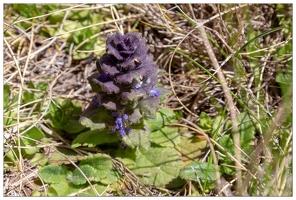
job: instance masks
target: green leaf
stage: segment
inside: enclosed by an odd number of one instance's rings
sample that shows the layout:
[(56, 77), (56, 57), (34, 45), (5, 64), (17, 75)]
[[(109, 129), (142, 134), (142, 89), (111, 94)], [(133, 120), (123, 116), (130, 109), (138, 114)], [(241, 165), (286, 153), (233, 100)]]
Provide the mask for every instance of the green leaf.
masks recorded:
[(49, 116), (51, 120), (50, 121), (51, 126), (56, 129), (62, 129), (63, 125), (66, 122), (67, 118), (64, 111), (63, 110), (57, 99), (53, 99), (53, 100), (50, 105), (49, 110)]
[(40, 177), (41, 177), (44, 182), (49, 183), (58, 183), (66, 179), (67, 172), (67, 168), (64, 166), (55, 166), (49, 165), (40, 169), (38, 173)]
[(100, 182), (107, 185), (107, 184), (111, 184), (114, 183), (119, 180), (122, 175), (121, 171), (120, 171), (116, 169), (110, 169), (112, 170), (108, 173), (106, 178), (100, 180)]
[(114, 122), (114, 117), (103, 107), (102, 106), (98, 108), (98, 107), (93, 104), (87, 108), (83, 113), (80, 119), (80, 123), (85, 126), (91, 129), (92, 130), (102, 129), (106, 128), (106, 122), (109, 124), (108, 122)]
[(73, 162), (76, 162), (85, 158), (85, 156), (80, 155), (75, 152), (75, 151), (65, 148), (57, 148), (58, 152), (57, 151), (53, 152), (48, 160), (48, 163), (51, 165), (71, 164), (71, 160)]
[[(64, 23), (63, 30), (60, 32), (63, 33), (67, 32), (77, 29), (75, 28), (79, 28), (80, 22), (78, 21), (69, 20), (65, 20)], [(74, 33), (66, 33), (68, 34), (64, 34), (60, 36), (61, 38), (66, 39), (70, 38), (73, 34)]]
[(78, 133), (82, 131), (84, 128), (85, 130), (85, 126), (81, 124), (80, 123), (78, 119), (72, 119), (74, 118), (67, 120), (63, 127), (63, 131), (64, 129), (67, 133), (72, 134)]
[(250, 143), (254, 140), (254, 136), (256, 131), (255, 125), (253, 123), (250, 117), (247, 113), (243, 112), (244, 113), (240, 113), (237, 117), (237, 120), (239, 124), (240, 142), (241, 147), (248, 155), (250, 152)]
[(182, 157), (183, 162), (186, 164), (194, 160), (196, 160), (200, 158), (203, 154), (206, 149), (207, 145), (207, 141), (205, 140), (200, 139), (189, 133), (182, 133), (181, 140), (181, 142), (175, 147), (180, 153)]
[(150, 129), (152, 132), (160, 129), (167, 123), (171, 122), (172, 121), (176, 118), (174, 111), (170, 109), (166, 108), (161, 108), (156, 114), (155, 119), (151, 119), (147, 120), (148, 126), (149, 124)]
[(276, 82), (278, 83), (290, 85), (292, 84), (292, 72), (290, 73), (279, 73), (276, 77)]
[(213, 122), (211, 123), (213, 123), (211, 133), (212, 138), (215, 140), (217, 140), (218, 136), (221, 131), (222, 127), (223, 129), (222, 123), (224, 119), (224, 117), (220, 116), (216, 116)]
[(146, 149), (148, 149), (150, 146), (149, 138), (150, 132), (149, 128), (146, 122), (144, 120), (143, 123), (142, 123), (135, 125), (130, 126), (130, 127), (132, 131), (128, 133), (128, 135), (123, 137), (122, 141), (127, 145), (132, 148), (138, 147), (140, 146)]
[(220, 169), (221, 173), (233, 176), (237, 173), (236, 172), (235, 168), (226, 166), (220, 166)]
[(48, 19), (51, 25), (52, 24), (57, 24), (61, 22), (62, 22), (63, 19), (65, 14), (64, 12), (60, 12), (56, 13), (52, 13), (48, 18)]
[(5, 149), (4, 154), (5, 154), (4, 161), (10, 161), (15, 163), (16, 162), (19, 160), (17, 156), (19, 152), (18, 151), (16, 148), (12, 148), (10, 149)]
[(141, 113), (145, 116), (149, 118), (155, 118), (156, 112), (159, 106), (159, 98), (155, 96), (151, 97), (149, 97), (140, 101), (140, 103), (138, 105), (139, 108)]
[(117, 159), (124, 163), (125, 166), (130, 169), (133, 168), (134, 168), (136, 159), (136, 149), (128, 148), (125, 150), (124, 150), (121, 148), (119, 148), (115, 153), (115, 155), (116, 159)]
[(213, 182), (214, 181), (217, 179), (216, 174), (216, 172), (214, 164), (209, 163), (205, 162), (192, 162), (187, 165), (181, 170), (180, 175), (182, 178), (187, 179), (194, 181), (198, 181), (196, 180), (198, 179), (204, 182), (205, 181)]
[[(37, 98), (32, 91), (26, 90), (24, 90), (22, 94), (22, 98), (25, 103), (32, 101), (37, 99)], [(28, 88), (35, 89), (35, 87), (33, 83), (33, 82), (30, 81), (28, 84)]]
[(274, 59), (279, 60), (280, 60), (286, 57), (288, 55), (286, 54), (291, 54), (292, 52), (292, 43), (291, 41), (289, 42), (285, 45), (277, 50), (277, 57)]
[[(221, 146), (225, 148), (226, 151), (232, 155), (234, 155), (234, 145), (233, 141), (230, 137), (229, 135), (223, 135), (219, 140), (218, 142)], [(228, 163), (232, 163), (232, 160), (231, 159), (227, 157), (219, 156), (220, 161), (221, 160), (225, 160)]]
[(69, 19), (73, 20), (77, 20), (79, 21), (87, 17), (89, 17), (90, 13), (90, 10), (71, 10), (69, 14)]
[(50, 105), (50, 109), (49, 114), (47, 117), (50, 117), (50, 122), (52, 126), (56, 129), (60, 130), (61, 129), (71, 134), (78, 133), (84, 129), (86, 127), (79, 123), (79, 118), (81, 114), (81, 106), (80, 104), (76, 102), (73, 103), (72, 100), (68, 99), (63, 100), (55, 99), (54, 100)]
[(176, 150), (172, 148), (159, 148), (151, 147), (148, 151), (144, 149), (140, 148), (136, 153), (136, 164), (135, 168), (131, 169), (140, 179), (143, 183), (149, 185), (153, 185), (157, 187), (163, 187), (179, 175), (180, 170), (183, 166), (182, 162)]
[(94, 167), (95, 169), (100, 170), (104, 170), (106, 168), (112, 169), (112, 162), (111, 157), (105, 154), (93, 154), (82, 160), (81, 159), (80, 165), (89, 165)]
[(105, 54), (106, 44), (105, 40), (99, 37), (98, 37), (95, 43), (94, 42), (94, 47), (93, 47), (95, 51), (94, 54), (98, 56), (101, 56), (104, 52)]
[(97, 182), (100, 181), (104, 182), (109, 183), (116, 179), (116, 175), (112, 169), (112, 161), (110, 157), (104, 154), (94, 154), (96, 155), (91, 155), (84, 159), (80, 161), (79, 165), (79, 169), (75, 169), (72, 174), (68, 175), (67, 179), (73, 183), (73, 184), (78, 185), (84, 184), (88, 181), (86, 179), (80, 171), (81, 170), (88, 179), (89, 181), (93, 181)]
[(45, 154), (43, 153), (36, 153), (32, 159), (30, 159), (30, 162), (33, 164), (35, 164), (43, 166), (47, 163), (47, 159)]
[(40, 141), (41, 139), (45, 137), (42, 131), (36, 127), (34, 127), (32, 128), (23, 134), (23, 136), (21, 140), (21, 145), (28, 147), (21, 150), (26, 154), (31, 155), (36, 153), (39, 149), (40, 148), (35, 147), (36, 142)]
[(9, 112), (5, 112), (4, 121), (4, 125), (7, 126), (11, 125), (12, 124), (16, 124), (17, 122), (16, 123), (17, 112), (7, 111)]
[(73, 184), (69, 182), (64, 181), (60, 181), (62, 182), (51, 184), (50, 187), (48, 189), (48, 195), (51, 196), (57, 196), (61, 197), (62, 196), (66, 196), (70, 194), (74, 193), (82, 189), (82, 186), (80, 185), (78, 186)]
[(166, 126), (161, 129), (151, 132), (150, 139), (150, 141), (161, 146), (166, 147), (173, 147), (180, 143), (181, 141), (179, 132), (177, 127), (170, 127)]
[[(102, 17), (102, 13), (92, 13), (92, 15), (93, 16), (89, 17), (91, 25), (92, 24), (97, 24), (97, 23), (105, 21), (107, 19), (103, 19)], [(91, 27), (91, 29), (93, 33), (97, 33), (100, 32), (103, 27), (103, 25), (99, 25)], [(99, 40), (101, 39), (102, 41), (103, 39), (99, 37), (100, 38), (95, 38)]]
[(211, 118), (204, 112), (203, 111), (200, 115), (200, 117), (199, 126), (205, 130), (205, 131), (209, 131), (212, 127), (213, 126), (213, 122)]
[(113, 133), (111, 133), (107, 130), (106, 129), (102, 130), (96, 130), (84, 132), (78, 135), (77, 138), (74, 139), (72, 143), (72, 147), (75, 148), (80, 146), (84, 146), (93, 147), (97, 145), (108, 143), (111, 143), (119, 141), (120, 138), (119, 138), (117, 134)]
[(38, 128), (34, 126), (35, 127), (33, 127), (22, 135), (24, 136), (27, 138), (26, 142), (27, 140), (26, 144), (35, 144), (37, 140), (38, 141), (39, 141), (45, 137), (44, 133)]
[(182, 177), (181, 179), (179, 175), (177, 178), (175, 178), (167, 184), (165, 186), (166, 189), (173, 189), (182, 188), (185, 184), (186, 186), (186, 179), (185, 181)]
[[(76, 168), (71, 175), (72, 176), (68, 176), (68, 180), (75, 185), (82, 185), (86, 183), (87, 181), (85, 177), (84, 178), (83, 173), (90, 181), (99, 181), (99, 180), (96, 175), (96, 170), (92, 167), (88, 165), (81, 165), (83, 166), (79, 166), (80, 170)], [(83, 174), (81, 173), (82, 170)]]
[(87, 58), (92, 54), (89, 52), (83, 52), (73, 51), (73, 60), (82, 60)]
[(94, 154), (96, 155), (91, 155), (89, 156), (85, 159), (81, 160), (81, 161), (79, 164), (80, 167), (86, 165), (88, 165), (92, 167), (96, 170), (96, 180), (100, 180), (106, 178), (110, 172), (110, 171), (112, 168), (112, 161), (110, 157), (110, 156), (103, 154)]

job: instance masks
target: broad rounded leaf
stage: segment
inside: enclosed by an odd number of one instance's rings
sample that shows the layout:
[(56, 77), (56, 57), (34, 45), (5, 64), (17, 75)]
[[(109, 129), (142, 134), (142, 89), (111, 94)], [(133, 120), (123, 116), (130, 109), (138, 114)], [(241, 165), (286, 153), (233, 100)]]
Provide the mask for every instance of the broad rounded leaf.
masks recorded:
[(84, 186), (80, 185), (75, 185), (70, 182), (63, 180), (63, 181), (56, 183), (51, 184), (49, 188), (48, 189), (48, 195), (51, 196), (60, 196), (58, 197), (66, 196), (70, 194), (74, 193), (80, 190)]
[(144, 148), (144, 149), (148, 149), (150, 146), (149, 137), (150, 133), (148, 125), (144, 122), (143, 124), (139, 124), (131, 126), (132, 131), (126, 136), (122, 139), (125, 144), (132, 148), (138, 147), (140, 146)]
[(108, 130), (104, 129), (102, 130), (98, 130), (88, 131), (80, 134), (73, 140), (72, 145), (73, 148), (78, 148), (76, 147), (83, 146), (94, 147), (94, 146), (106, 143), (111, 143), (119, 141), (120, 138), (114, 133), (110, 133)]
[(67, 172), (67, 168), (64, 166), (55, 166), (49, 165), (40, 169), (38, 173), (40, 177), (41, 177), (44, 182), (49, 183), (58, 183), (66, 179)]
[(161, 129), (151, 132), (150, 137), (150, 141), (161, 146), (166, 147), (173, 147), (180, 143), (181, 141), (179, 132), (177, 127), (170, 127), (166, 126)]
[(170, 109), (166, 108), (161, 108), (156, 114), (155, 118), (147, 120), (148, 123), (151, 131), (155, 131), (161, 129), (167, 123), (169, 123), (173, 121), (176, 117), (174, 111)]
[(172, 148), (158, 148), (152, 147), (147, 150), (140, 148), (136, 153), (137, 158), (136, 159), (136, 166), (132, 170), (140, 179), (143, 183), (149, 185), (153, 185), (157, 187), (163, 187), (167, 184), (173, 179), (178, 177), (180, 169), (184, 166), (176, 150)]
[[(92, 130), (103, 129), (107, 127), (107, 124), (105, 123), (112, 124), (114, 120), (112, 116), (110, 114), (104, 107), (99, 107), (99, 109), (95, 103), (93, 103), (85, 110), (80, 118), (80, 123), (85, 126), (91, 129)], [(97, 116), (99, 115), (100, 117)]]
[(182, 178), (187, 179), (194, 181), (195, 181), (198, 179), (202, 181), (208, 181), (212, 182), (216, 180), (217, 180), (216, 173), (215, 165), (210, 163), (204, 162), (191, 162), (191, 163), (187, 165), (181, 170), (180, 175)]
[(89, 156), (85, 159), (81, 160), (81, 161), (79, 164), (80, 167), (86, 165), (88, 165), (92, 167), (96, 170), (96, 174), (97, 180), (100, 180), (107, 177), (110, 172), (110, 171), (112, 168), (112, 161), (110, 157), (110, 156), (103, 154), (94, 154), (96, 155), (91, 155)]
[(191, 161), (195, 161), (199, 159), (203, 156), (207, 146), (207, 140), (203, 140), (198, 138), (191, 134), (184, 131), (183, 132), (181, 138), (181, 142), (175, 147), (181, 155), (183, 160), (184, 164), (187, 164), (191, 162)]
[[(86, 183), (87, 182), (86, 178), (90, 181), (99, 181), (96, 178), (96, 170), (92, 167), (88, 165), (79, 166), (80, 170), (76, 168), (71, 175), (71, 176), (68, 177), (68, 180), (75, 185), (82, 185)], [(82, 170), (83, 174), (81, 172)], [(85, 178), (84, 176), (85, 174)]]

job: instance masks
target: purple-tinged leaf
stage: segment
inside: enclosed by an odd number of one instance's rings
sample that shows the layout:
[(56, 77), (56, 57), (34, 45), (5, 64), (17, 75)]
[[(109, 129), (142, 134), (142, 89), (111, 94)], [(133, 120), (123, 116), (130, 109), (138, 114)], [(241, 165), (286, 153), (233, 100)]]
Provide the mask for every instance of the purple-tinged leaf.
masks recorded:
[(99, 70), (106, 74), (108, 74), (112, 76), (113, 76), (120, 73), (121, 72), (117, 69), (117, 65), (115, 61), (114, 63), (114, 59), (111, 58), (108, 54), (104, 54), (101, 58), (100, 60), (101, 70)]
[(159, 98), (155, 96), (151, 96), (153, 97), (149, 97), (143, 100), (142, 99), (138, 106), (140, 110), (143, 115), (150, 118), (154, 118), (156, 113), (157, 108), (158, 110), (159, 104)]
[(139, 109), (135, 109), (129, 114), (129, 118), (128, 120), (133, 124), (137, 124), (142, 117), (141, 113), (140, 113)]

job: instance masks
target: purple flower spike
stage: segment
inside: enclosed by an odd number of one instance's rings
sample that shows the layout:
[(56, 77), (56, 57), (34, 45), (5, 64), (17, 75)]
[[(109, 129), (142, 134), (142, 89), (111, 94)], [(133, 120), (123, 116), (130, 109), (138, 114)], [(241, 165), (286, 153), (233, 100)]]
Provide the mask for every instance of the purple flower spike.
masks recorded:
[(160, 91), (154, 88), (158, 79), (157, 74), (158, 70), (158, 66), (153, 63), (153, 56), (148, 54), (148, 47), (146, 44), (146, 39), (141, 37), (141, 33), (133, 32), (122, 35), (121, 33), (117, 32), (107, 38), (106, 43), (106, 52), (96, 62), (98, 72), (91, 75), (88, 79), (93, 90), (98, 93), (99, 99), (94, 99), (94, 103), (102, 109), (105, 108), (105, 112), (110, 113), (114, 120), (106, 120), (106, 123), (111, 130), (115, 130), (123, 137), (131, 131), (132, 126), (143, 122), (143, 119), (148, 118), (153, 118), (159, 106), (160, 97)]

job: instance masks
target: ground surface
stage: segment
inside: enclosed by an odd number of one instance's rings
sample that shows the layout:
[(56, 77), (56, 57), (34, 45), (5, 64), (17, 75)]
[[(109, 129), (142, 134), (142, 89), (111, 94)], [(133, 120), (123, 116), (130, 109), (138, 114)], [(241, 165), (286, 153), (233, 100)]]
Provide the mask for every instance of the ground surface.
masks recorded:
[[(114, 19), (121, 19), (116, 23), (110, 22), (103, 25), (100, 34), (100, 38), (106, 38), (109, 34), (121, 28), (127, 33), (131, 30), (139, 32), (146, 38), (152, 54), (156, 63), (160, 67), (159, 82), (169, 89), (174, 91), (164, 103), (165, 107), (181, 110), (184, 120), (180, 123), (187, 124), (197, 124), (200, 120), (200, 116), (203, 111), (210, 117), (215, 117), (221, 114), (221, 109), (228, 107), (228, 101), (225, 97), (225, 93), (220, 83), (215, 80), (204, 70), (195, 66), (192, 61), (181, 55), (174, 52), (176, 48), (192, 58), (211, 73), (217, 76), (217, 72), (206, 50), (202, 36), (190, 21), (180, 14), (176, 14), (177, 7), (167, 4), (162, 5), (150, 4), (145, 5), (137, 4), (135, 5), (115, 5), (116, 11), (111, 7), (100, 8), (100, 5), (92, 5), (99, 13), (100, 9), (113, 14)], [(211, 47), (227, 82), (227, 87), (248, 105), (251, 110), (258, 110), (251, 97), (257, 98), (258, 90), (263, 91), (260, 97), (261, 104), (271, 116), (278, 112), (283, 112), (282, 102), (283, 94), (276, 78), (278, 72), (287, 70), (288, 56), (280, 60), (275, 59), (276, 54), (272, 50), (271, 45), (277, 50), (291, 40), (291, 36), (286, 36), (283, 30), (276, 31), (258, 38), (258, 49), (265, 52), (263, 56), (253, 57), (244, 49), (241, 53), (240, 73), (234, 61), (234, 54), (250, 39), (247, 31), (251, 27), (256, 31), (257, 35), (279, 27), (281, 23), (277, 17), (276, 5), (272, 4), (252, 5), (239, 5), (193, 4), (192, 7), (188, 5), (179, 5), (180, 9), (190, 18), (198, 22), (204, 22), (205, 31), (219, 47)], [(72, 100), (81, 102), (83, 111), (89, 104), (95, 95), (88, 84), (87, 77), (96, 71), (95, 60), (99, 57), (95, 54), (80, 60), (73, 59), (73, 47), (62, 38), (48, 40), (39, 34), (46, 22), (46, 17), (43, 24), (39, 23), (34, 28), (34, 34), (30, 28), (25, 30), (15, 26), (8, 29), (9, 35), (5, 36), (4, 51), (4, 83), (10, 85), (10, 91), (19, 92), (22, 84), (22, 90), (30, 90), (28, 85), (31, 80), (35, 85), (47, 79), (49, 87), (48, 93), (51, 98), (68, 98)], [(4, 180), (4, 196), (31, 196), (37, 185), (34, 181), (38, 178), (37, 173), (38, 166), (32, 165), (25, 157), (19, 164), (24, 166), (16, 166), (9, 169), (5, 167)], [(133, 187), (124, 189), (122, 194), (130, 196), (148, 194), (155, 196), (161, 195), (172, 196), (188, 195), (191, 188), (191, 183), (187, 183), (183, 189), (170, 191), (166, 189), (161, 190), (154, 187), (142, 186), (143, 194)], [(26, 120), (21, 126), (29, 125), (38, 119), (37, 123), (46, 130), (43, 113), (35, 114), (21, 108), (20, 113), (27, 113)], [(17, 137), (17, 128), (12, 126), (4, 126), (4, 132), (5, 144), (4, 149), (9, 148)], [(235, 195), (236, 191), (230, 186), (231, 180), (223, 176), (223, 184), (227, 189), (222, 195)], [(4, 30), (8, 28), (19, 12), (13, 10), (4, 21)], [(261, 73), (259, 78), (260, 84), (256, 83), (257, 73), (253, 69), (251, 59), (256, 59)], [(60, 138), (55, 135), (54, 142), (69, 147), (70, 138)], [(244, 109), (239, 105), (237, 99), (233, 98), (234, 110), (238, 113)], [(291, 18), (292, 8), (286, 4), (284, 8), (287, 18)], [(275, 117), (279, 127), (284, 114)], [(280, 195), (292, 195), (291, 191), (286, 190)], [(258, 143), (260, 138), (258, 132), (253, 143)], [(206, 195), (216, 195), (219, 191), (213, 190)], [(4, 5), (5, 13), (10, 9), (9, 5)], [(46, 145), (41, 151), (51, 151)], [(27, 60), (28, 52), (34, 55)], [(117, 164), (118, 168), (124, 170), (124, 166)], [(25, 16), (21, 16), (16, 20), (24, 20)], [(128, 177), (136, 183), (136, 177)], [(227, 114), (230, 118), (230, 110), (226, 109)], [(19, 60), (18, 66), (14, 60)]]

